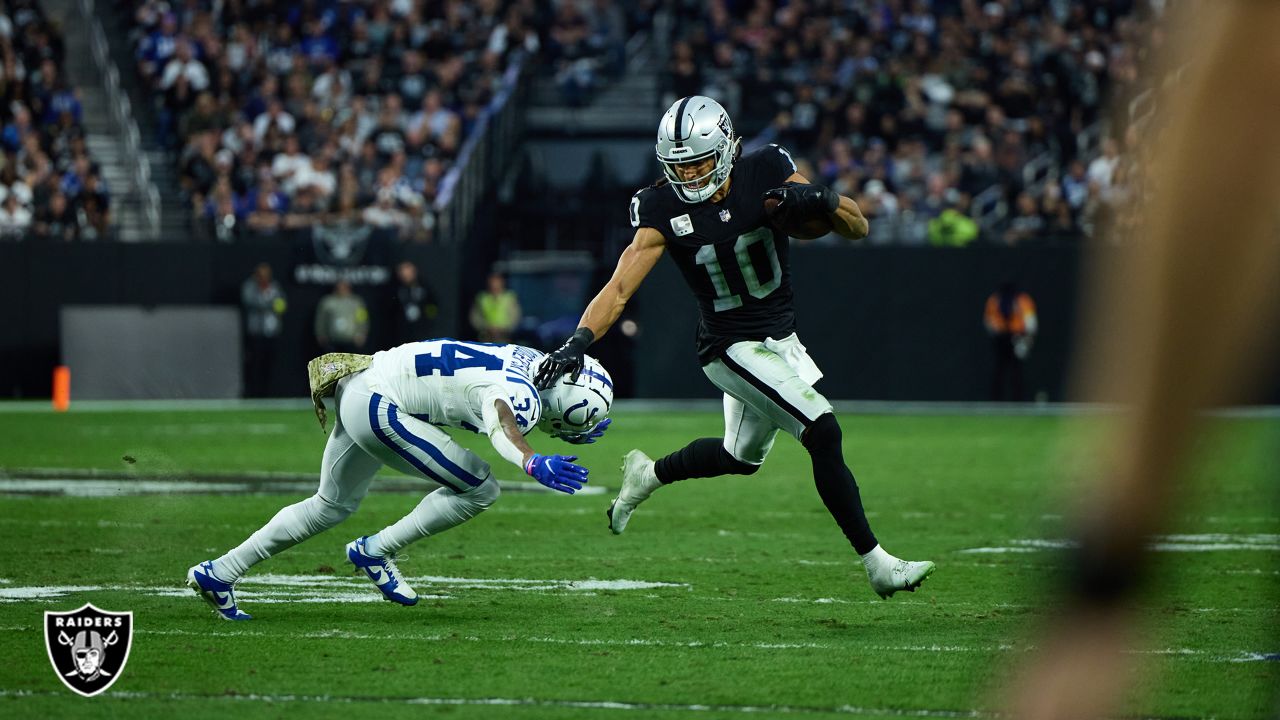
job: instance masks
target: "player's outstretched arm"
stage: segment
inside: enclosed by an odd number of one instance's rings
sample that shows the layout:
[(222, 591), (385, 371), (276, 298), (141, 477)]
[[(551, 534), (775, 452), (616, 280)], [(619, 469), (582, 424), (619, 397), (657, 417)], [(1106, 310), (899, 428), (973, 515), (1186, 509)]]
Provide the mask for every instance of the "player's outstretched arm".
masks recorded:
[(537, 389), (547, 389), (566, 373), (572, 373), (575, 380), (582, 367), (583, 357), (590, 344), (607, 332), (620, 316), (627, 303), (661, 256), (666, 244), (661, 232), (649, 227), (639, 227), (632, 242), (622, 253), (612, 277), (589, 304), (580, 321), (578, 329), (561, 347), (551, 353), (540, 365), (534, 380)]
[(505, 398), (496, 398), (484, 406), (484, 419), (492, 445), (501, 456), (516, 465), (546, 487), (572, 495), (588, 481), (588, 469), (576, 464), (577, 456), (547, 455), (537, 454), (528, 443), (520, 429), (511, 407)]
[(625, 306), (660, 258), (665, 248), (665, 240), (660, 232), (650, 227), (642, 227), (637, 229), (632, 242), (621, 254), (613, 275), (585, 310), (579, 325), (591, 331), (596, 339), (604, 335), (619, 318)]
[(765, 197), (774, 196), (784, 201), (781, 207), (790, 205), (783, 211), (794, 214), (800, 218), (814, 217), (824, 213), (830, 220), (834, 231), (843, 237), (855, 240), (865, 238), (869, 233), (869, 222), (853, 199), (838, 194), (826, 186), (811, 183), (801, 174), (797, 172), (788, 177), (784, 186), (767, 192)]

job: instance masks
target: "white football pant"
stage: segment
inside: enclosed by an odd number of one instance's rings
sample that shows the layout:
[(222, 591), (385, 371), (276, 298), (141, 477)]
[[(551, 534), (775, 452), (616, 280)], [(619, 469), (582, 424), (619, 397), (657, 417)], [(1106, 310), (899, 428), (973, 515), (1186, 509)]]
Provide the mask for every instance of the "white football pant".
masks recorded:
[(315, 495), (280, 510), (267, 524), (214, 563), (214, 574), (225, 582), (234, 582), (251, 566), (345, 520), (360, 505), (376, 472), (384, 465), (439, 484), (440, 488), (427, 495), (411, 513), (369, 539), (368, 551), (378, 555), (391, 554), (421, 538), (442, 532), (479, 514), (496, 500), (500, 491), (487, 463), (460, 445), (444, 431), (402, 411), (370, 385), (364, 371), (340, 380), (337, 387), (335, 425), (323, 452), (319, 489)]
[(702, 368), (713, 384), (724, 392), (724, 408), (725, 422), (724, 447), (734, 458), (752, 465), (761, 465), (772, 448), (778, 431), (784, 429), (799, 440), (807, 427), (825, 413), (832, 412), (832, 404), (812, 386), (822, 375), (799, 341), (795, 333), (779, 340), (745, 341), (732, 344), (722, 356)]

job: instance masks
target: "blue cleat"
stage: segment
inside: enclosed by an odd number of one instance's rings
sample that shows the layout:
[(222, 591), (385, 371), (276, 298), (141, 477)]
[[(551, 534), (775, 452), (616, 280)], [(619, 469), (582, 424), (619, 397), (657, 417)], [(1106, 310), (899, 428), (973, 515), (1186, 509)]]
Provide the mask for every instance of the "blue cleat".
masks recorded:
[(379, 558), (367, 554), (366, 549), (367, 536), (352, 541), (347, 546), (347, 558), (359, 570), (363, 571), (388, 600), (406, 606), (414, 605), (419, 601), (416, 592), (403, 579), (392, 557)]
[(234, 621), (243, 620), (250, 620), (252, 616), (240, 610), (236, 601), (233, 584), (218, 579), (213, 575), (212, 561), (204, 561), (190, 568), (187, 574), (187, 585), (211, 605), (221, 618)]

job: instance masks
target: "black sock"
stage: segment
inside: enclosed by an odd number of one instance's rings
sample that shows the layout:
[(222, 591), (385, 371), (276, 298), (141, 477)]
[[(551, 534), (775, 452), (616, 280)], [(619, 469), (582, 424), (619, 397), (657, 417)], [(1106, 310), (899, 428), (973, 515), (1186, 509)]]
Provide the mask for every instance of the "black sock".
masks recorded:
[(854, 477), (844, 462), (841, 443), (841, 430), (833, 415), (827, 412), (806, 430), (802, 440), (811, 457), (816, 487), (823, 502), (854, 548), (860, 555), (871, 551), (878, 543), (869, 526)]
[(655, 461), (655, 473), (661, 483), (665, 484), (689, 478), (710, 477), (732, 474), (750, 475), (758, 470), (759, 466), (742, 462), (733, 457), (723, 446), (723, 438), (702, 438), (692, 442), (687, 446)]

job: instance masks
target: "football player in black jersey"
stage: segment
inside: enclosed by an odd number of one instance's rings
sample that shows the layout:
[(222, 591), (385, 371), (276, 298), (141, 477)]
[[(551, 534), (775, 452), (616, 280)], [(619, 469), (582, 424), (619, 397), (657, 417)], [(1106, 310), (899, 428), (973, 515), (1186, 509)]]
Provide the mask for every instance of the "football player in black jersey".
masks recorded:
[[(724, 393), (725, 437), (702, 439), (655, 461), (636, 449), (624, 457), (623, 488), (608, 510), (611, 531), (622, 533), (637, 505), (662, 485), (689, 478), (755, 473), (764, 461), (780, 428), (795, 436), (810, 454), (816, 486), (824, 503), (862, 559), (873, 589), (884, 598), (899, 590), (914, 590), (934, 569), (934, 563), (902, 561), (883, 550), (869, 527), (854, 477), (844, 463), (840, 429), (829, 402), (811, 386), (823, 376), (796, 337), (790, 278), (788, 235), (776, 228), (816, 218), (825, 218), (839, 235), (855, 239), (867, 236), (868, 224), (855, 202), (803, 177), (785, 149), (773, 144), (744, 156), (726, 110), (709, 97), (693, 96), (676, 101), (660, 121), (656, 150), (666, 177), (632, 196), (629, 219), (636, 231), (632, 244), (623, 251), (613, 276), (588, 306), (575, 333), (541, 364), (535, 382), (540, 388), (581, 369), (586, 348), (612, 326), (645, 277), (667, 249), (701, 306), (697, 351), (704, 373)], [(766, 216), (764, 197), (780, 200), (771, 217)]]

